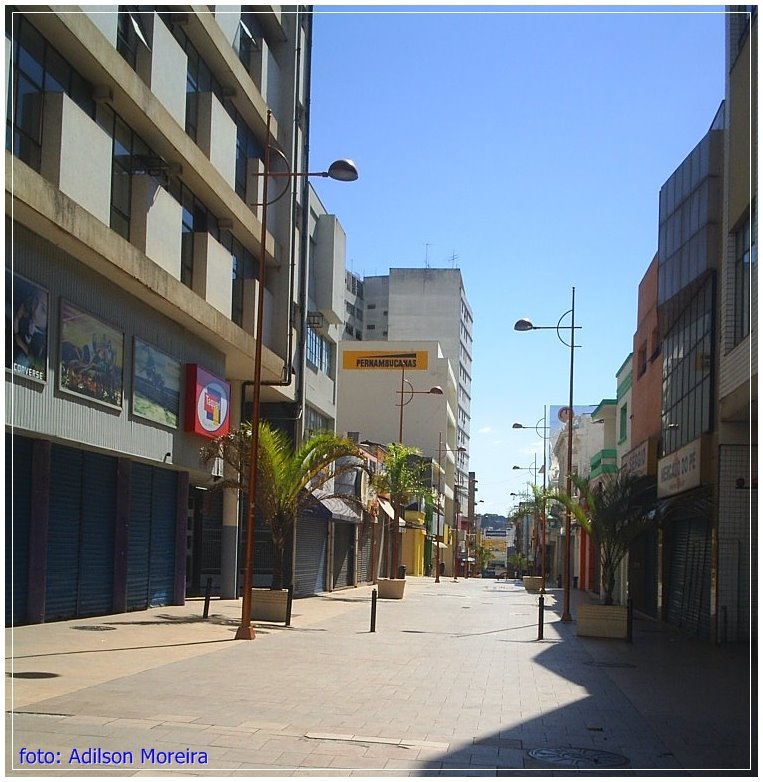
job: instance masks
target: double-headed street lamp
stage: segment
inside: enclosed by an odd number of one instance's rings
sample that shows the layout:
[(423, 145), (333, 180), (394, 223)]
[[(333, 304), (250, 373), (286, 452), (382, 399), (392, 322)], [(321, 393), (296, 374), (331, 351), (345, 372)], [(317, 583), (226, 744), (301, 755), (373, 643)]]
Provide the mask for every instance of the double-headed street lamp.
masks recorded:
[[(442, 442), (442, 433), (439, 433), (438, 452), (438, 492), (439, 496), (437, 519), (436, 525), (435, 554), (436, 563), (435, 564), (435, 583), (440, 583), (440, 549), (441, 545), (440, 540), (440, 509), (439, 505), (442, 500), (442, 461), (443, 455), (449, 452), (456, 454), (462, 453), (466, 453), (466, 448), (460, 446), (454, 450), (450, 448)], [(444, 502), (442, 508), (444, 515)]]
[(545, 500), (547, 471), (546, 466), (547, 452), (547, 434), (550, 428), (546, 424), (546, 408), (544, 405), (544, 413), (542, 418), (538, 420), (534, 426), (526, 426), (516, 421), (512, 426), (513, 429), (525, 429), (534, 428), (539, 437), (543, 438), (543, 463), (539, 471), (543, 474), (543, 489), (544, 499), (541, 511), (541, 570), (542, 580), (541, 593), (545, 593), (546, 563), (546, 504)]
[[(514, 330), (525, 331), (545, 329), (555, 329), (559, 340), (570, 349), (569, 396), (569, 413), (567, 423), (567, 457), (566, 492), (569, 498), (572, 492), (572, 438), (573, 416), (574, 354), (575, 342), (575, 329), (581, 327), (575, 325), (575, 289), (573, 286), (571, 308), (563, 314), (555, 326), (536, 326), (528, 319), (520, 319), (515, 323)], [(568, 507), (566, 512), (565, 531), (564, 580), (564, 602), (561, 620), (567, 622), (571, 621), (570, 608), (571, 556), (571, 512)], [(560, 332), (564, 329), (569, 329), (570, 337), (568, 341), (563, 338)], [(562, 321), (567, 315), (571, 315), (571, 322), (569, 326), (562, 326)]]
[[(405, 367), (403, 366), (401, 370), (401, 384), (400, 388), (396, 393), (400, 395), (400, 400), (396, 405), (400, 407), (399, 422), (399, 434), (398, 441), (401, 446), (404, 444), (403, 438), (404, 426), (404, 409), (413, 399), (416, 394), (444, 395), (443, 389), (439, 386), (434, 386), (427, 390), (415, 390), (411, 382), (405, 377)], [(387, 563), (391, 573), (392, 563), (393, 560), (395, 568), (398, 563), (398, 543), (397, 539), (396, 528), (393, 523), (390, 534), (390, 544), (388, 550), (390, 554), (390, 559)], [(402, 519), (404, 515), (403, 507), (401, 506), (395, 510)]]
[[(266, 139), (262, 172), (256, 175), (263, 178), (261, 224), (255, 330), (255, 349), (253, 375), (253, 383), (251, 448), (246, 521), (246, 550), (241, 622), (236, 634), (236, 639), (250, 640), (255, 638), (254, 629), (251, 625), (251, 598), (254, 551), (254, 521), (256, 500), (262, 364), (262, 349), (264, 325), (264, 297), (266, 264), (267, 218), (268, 206), (277, 201), (287, 193), (289, 180), (314, 176), (329, 177), (338, 181), (352, 182), (358, 178), (358, 171), (351, 160), (338, 160), (331, 164), (326, 172), (291, 172), (286, 156), (271, 144), (271, 124), (272, 112), (268, 108), (266, 122)], [(283, 189), (273, 198), (269, 199), (268, 182), (270, 177), (281, 177), (287, 180)], [(273, 153), (279, 156), (287, 167), (287, 171), (271, 171), (271, 157)]]

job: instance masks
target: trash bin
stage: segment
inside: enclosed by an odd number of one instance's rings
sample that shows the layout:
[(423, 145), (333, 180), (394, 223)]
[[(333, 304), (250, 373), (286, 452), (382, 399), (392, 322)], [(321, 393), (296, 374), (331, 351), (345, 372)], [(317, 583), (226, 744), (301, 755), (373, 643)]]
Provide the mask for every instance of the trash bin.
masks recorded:
[(578, 589), (578, 576), (573, 576), (573, 587), (574, 589)]
[(562, 577), (563, 576), (559, 575), (557, 577), (557, 588), (561, 589), (562, 587)]
[(406, 575), (406, 567), (405, 565), (401, 565), (398, 567), (398, 571), (397, 575), (398, 579), (405, 579)]
[(440, 567), (440, 576), (445, 575), (445, 567), (446, 567), (444, 562), (440, 562), (439, 569)]

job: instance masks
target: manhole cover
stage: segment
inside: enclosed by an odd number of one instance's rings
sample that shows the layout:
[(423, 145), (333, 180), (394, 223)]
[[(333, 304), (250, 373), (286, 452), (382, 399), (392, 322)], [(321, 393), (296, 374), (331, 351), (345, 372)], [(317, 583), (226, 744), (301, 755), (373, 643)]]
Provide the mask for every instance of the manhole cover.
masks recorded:
[(621, 662), (592, 661), (591, 661), (588, 661), (584, 664), (595, 667), (612, 668), (633, 668), (637, 667), (634, 664)]
[(529, 756), (537, 760), (552, 764), (577, 768), (612, 768), (627, 765), (629, 761), (626, 757), (617, 754), (599, 750), (580, 748), (538, 748), (527, 751)]
[(89, 626), (75, 626), (71, 629), (86, 631), (92, 631), (97, 632), (115, 630), (116, 628), (112, 626), (104, 625), (93, 625)]

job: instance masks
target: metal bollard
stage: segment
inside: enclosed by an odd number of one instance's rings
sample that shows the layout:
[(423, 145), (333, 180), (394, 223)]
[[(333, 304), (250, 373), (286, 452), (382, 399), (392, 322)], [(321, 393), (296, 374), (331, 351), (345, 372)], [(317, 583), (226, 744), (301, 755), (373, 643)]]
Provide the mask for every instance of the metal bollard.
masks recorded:
[(543, 637), (544, 615), (544, 598), (543, 594), (540, 594), (538, 604), (539, 608), (538, 627), (538, 640), (542, 640), (544, 636)]
[(288, 627), (290, 626), (292, 613), (293, 597), (294, 587), (292, 583), (288, 588), (287, 603), (287, 608), (285, 626)]
[(376, 621), (377, 599), (377, 590), (373, 588), (371, 598), (371, 611), (370, 628), (370, 632), (375, 632), (376, 628)]
[(212, 582), (212, 577), (208, 577), (206, 584), (205, 599), (203, 613), (203, 619), (207, 619), (209, 614), (210, 602), (211, 598)]

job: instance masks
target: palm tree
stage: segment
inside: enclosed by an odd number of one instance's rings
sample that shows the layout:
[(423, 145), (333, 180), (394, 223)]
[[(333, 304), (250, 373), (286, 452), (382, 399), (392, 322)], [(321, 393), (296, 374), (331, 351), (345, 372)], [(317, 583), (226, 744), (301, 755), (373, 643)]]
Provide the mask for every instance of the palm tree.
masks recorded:
[[(420, 459), (421, 451), (417, 448), (397, 443), (391, 443), (386, 446), (381, 470), (373, 476), (372, 485), (377, 493), (388, 496), (396, 514), (402, 515), (404, 508), (414, 496), (425, 494), (429, 489), (425, 480), (426, 463)], [(397, 521), (393, 520), (389, 537), (389, 544), (392, 549), (388, 554), (387, 565), (388, 578), (393, 576), (393, 566), (397, 565), (398, 554), (397, 547)], [(384, 531), (383, 526), (380, 556), (384, 545), (383, 539)]]
[(605, 605), (612, 605), (617, 570), (630, 545), (636, 537), (656, 524), (658, 520), (654, 500), (653, 479), (637, 477), (627, 471), (622, 470), (616, 473), (607, 474), (594, 484), (590, 479), (573, 474), (572, 481), (579, 494), (577, 498), (571, 497), (562, 491), (551, 492), (549, 496), (562, 502), (589, 535), (600, 552)]
[[(358, 448), (354, 443), (331, 432), (320, 432), (312, 435), (296, 450), (287, 435), (263, 420), (259, 427), (257, 472), (256, 511), (270, 528), (274, 551), (273, 570), (271, 590), (283, 589), (283, 564), (285, 543), (301, 510), (318, 501), (314, 493), (327, 486), (333, 486), (334, 479), (344, 474), (366, 469)], [(214, 488), (234, 488), (245, 492), (251, 451), (251, 422), (242, 422), (238, 428), (227, 435), (212, 440), (200, 450), (202, 462), (207, 465), (219, 458), (234, 468), (235, 477), (220, 481)], [(337, 497), (358, 505), (360, 501), (355, 495), (341, 492), (324, 491), (319, 499)]]

